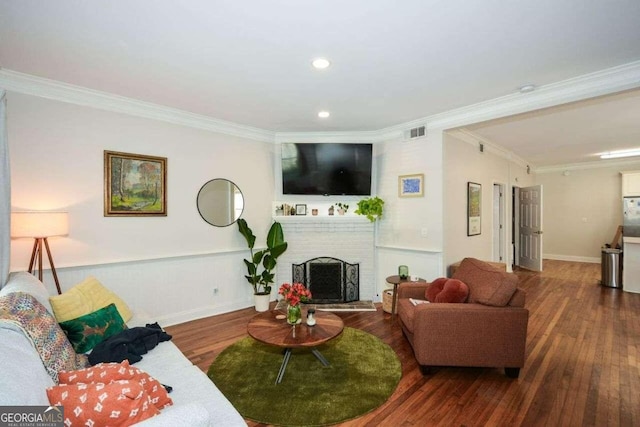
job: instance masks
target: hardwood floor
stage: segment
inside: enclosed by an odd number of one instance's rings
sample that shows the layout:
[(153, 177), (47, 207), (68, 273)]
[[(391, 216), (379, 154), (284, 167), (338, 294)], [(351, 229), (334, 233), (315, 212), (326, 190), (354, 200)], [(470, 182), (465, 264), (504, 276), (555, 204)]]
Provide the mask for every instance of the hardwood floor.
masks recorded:
[[(403, 377), (395, 392), (385, 404), (369, 414), (341, 425), (346, 426), (466, 426), (495, 425), (640, 426), (640, 295), (599, 286), (600, 265), (583, 263), (545, 260), (543, 273), (517, 271), (521, 286), (527, 293), (526, 306), (530, 312), (527, 340), (527, 358), (519, 378), (514, 380), (506, 377), (503, 370), (482, 368), (437, 368), (434, 373), (426, 377), (421, 374), (410, 347), (397, 323), (379, 307), (377, 312), (340, 313), (345, 325), (372, 333), (394, 348), (402, 363)], [(238, 339), (245, 336), (248, 319), (256, 312), (251, 308), (167, 328), (175, 343), (189, 358), (205, 372), (218, 353)], [(250, 426), (261, 426), (248, 420)]]

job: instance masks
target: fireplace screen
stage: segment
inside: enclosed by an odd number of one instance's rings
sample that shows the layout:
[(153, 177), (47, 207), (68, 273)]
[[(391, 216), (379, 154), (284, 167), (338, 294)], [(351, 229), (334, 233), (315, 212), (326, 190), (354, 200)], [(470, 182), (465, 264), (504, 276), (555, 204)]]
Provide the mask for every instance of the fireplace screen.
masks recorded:
[(300, 264), (292, 264), (293, 283), (303, 283), (312, 293), (312, 303), (339, 303), (350, 302), (359, 300), (359, 264), (350, 264), (346, 262), (335, 258), (327, 257), (321, 257), (312, 259)]

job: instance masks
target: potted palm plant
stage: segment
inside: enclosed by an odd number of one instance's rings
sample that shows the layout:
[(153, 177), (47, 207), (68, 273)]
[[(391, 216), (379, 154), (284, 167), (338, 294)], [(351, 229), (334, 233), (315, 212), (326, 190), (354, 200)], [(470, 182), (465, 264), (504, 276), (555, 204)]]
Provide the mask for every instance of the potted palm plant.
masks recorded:
[(272, 271), (276, 266), (277, 262), (277, 258), (285, 252), (287, 248), (287, 242), (284, 241), (283, 231), (280, 223), (274, 222), (271, 226), (268, 233), (266, 243), (267, 248), (254, 252), (256, 237), (247, 223), (245, 219), (241, 218), (237, 221), (239, 231), (244, 237), (247, 242), (250, 252), (250, 259), (244, 259), (248, 274), (244, 276), (253, 288), (256, 311), (268, 311), (271, 291), (271, 285), (274, 281), (274, 274)]

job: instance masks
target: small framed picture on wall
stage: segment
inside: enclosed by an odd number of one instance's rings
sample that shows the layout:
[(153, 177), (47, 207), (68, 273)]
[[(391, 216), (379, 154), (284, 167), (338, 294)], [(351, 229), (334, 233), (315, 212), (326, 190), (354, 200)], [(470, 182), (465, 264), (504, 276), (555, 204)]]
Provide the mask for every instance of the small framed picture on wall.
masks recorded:
[(468, 182), (467, 195), (468, 212), (467, 213), (467, 236), (481, 235), (481, 184), (470, 182)]
[(399, 197), (422, 197), (424, 194), (424, 174), (413, 174), (411, 175), (405, 175), (399, 176), (398, 181), (398, 193)]

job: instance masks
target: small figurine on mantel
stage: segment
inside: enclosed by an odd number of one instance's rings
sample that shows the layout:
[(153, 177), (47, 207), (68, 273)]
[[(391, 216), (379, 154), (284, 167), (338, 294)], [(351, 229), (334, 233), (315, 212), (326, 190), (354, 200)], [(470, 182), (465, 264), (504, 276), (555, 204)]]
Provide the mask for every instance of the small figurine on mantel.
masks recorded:
[(329, 216), (333, 216), (334, 214), (334, 207), (332, 204), (329, 208), (328, 213)]

